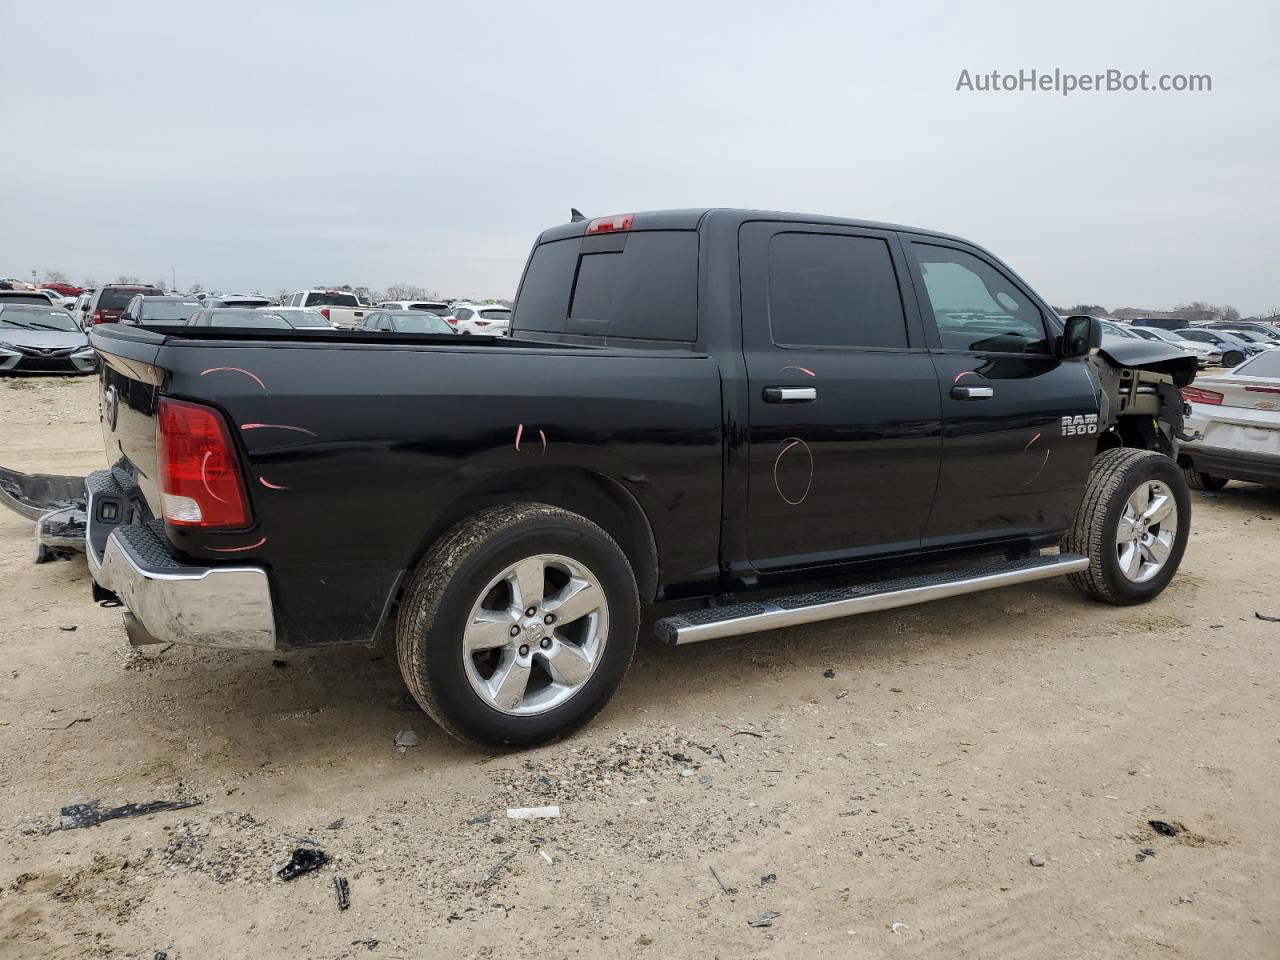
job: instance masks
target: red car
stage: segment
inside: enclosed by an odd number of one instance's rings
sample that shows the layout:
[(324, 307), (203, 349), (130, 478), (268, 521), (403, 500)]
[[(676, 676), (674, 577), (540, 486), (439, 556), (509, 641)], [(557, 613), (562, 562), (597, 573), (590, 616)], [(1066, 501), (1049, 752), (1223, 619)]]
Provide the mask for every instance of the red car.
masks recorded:
[(48, 283), (44, 285), (44, 289), (54, 290), (68, 297), (77, 297), (83, 293), (84, 289), (68, 283)]
[(136, 295), (157, 296), (163, 295), (164, 291), (148, 285), (134, 284), (104, 284), (95, 291), (85, 310), (85, 326), (103, 323), (113, 323), (117, 321), (124, 309)]

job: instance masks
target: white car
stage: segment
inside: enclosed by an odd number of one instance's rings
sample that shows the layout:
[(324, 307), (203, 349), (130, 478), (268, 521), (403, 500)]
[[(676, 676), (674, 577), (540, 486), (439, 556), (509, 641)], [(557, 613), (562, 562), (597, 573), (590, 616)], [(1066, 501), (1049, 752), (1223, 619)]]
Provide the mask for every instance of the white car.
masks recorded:
[(1182, 388), (1182, 396), (1191, 404), (1191, 414), (1185, 420), (1185, 432), (1200, 435), (1180, 448), (1179, 458), (1190, 486), (1203, 490), (1219, 490), (1232, 478), (1280, 486), (1280, 351), (1269, 350), (1251, 357), (1233, 369), (1195, 380), (1193, 385)]
[(455, 303), (453, 307), (453, 315), (456, 319), (456, 329), (458, 333), (494, 336), (506, 336), (509, 330), (512, 311), (508, 308), (497, 305), (465, 303)]
[(292, 326), (296, 328), (309, 328), (332, 329), (334, 325), (322, 312), (320, 308), (275, 306), (268, 308), (270, 313), (281, 316)]
[(1214, 346), (1185, 339), (1170, 331), (1152, 327), (1130, 327), (1128, 331), (1144, 339), (1167, 343), (1195, 356), (1199, 367), (1203, 368), (1210, 364), (1221, 365), (1223, 357), (1222, 351)]
[(372, 308), (362, 305), (354, 293), (348, 291), (328, 289), (311, 289), (294, 292), (286, 297), (281, 305), (288, 307), (315, 307), (336, 327), (355, 328)]

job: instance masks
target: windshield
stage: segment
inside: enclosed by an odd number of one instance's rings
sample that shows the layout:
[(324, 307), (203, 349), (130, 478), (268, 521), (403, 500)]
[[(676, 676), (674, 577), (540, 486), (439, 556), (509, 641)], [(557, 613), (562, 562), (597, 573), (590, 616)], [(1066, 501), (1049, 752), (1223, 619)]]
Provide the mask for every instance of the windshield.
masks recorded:
[(1234, 337), (1256, 343), (1270, 343), (1271, 339), (1255, 331), (1234, 329), (1229, 332)]
[(201, 308), (201, 304), (197, 301), (175, 301), (151, 300), (143, 299), (141, 306), (140, 320), (144, 321), (169, 322), (186, 322), (195, 311)]
[(15, 329), (46, 330), (73, 332), (80, 330), (71, 315), (63, 310), (17, 304), (12, 305), (0, 303), (0, 328)]
[(453, 329), (442, 319), (433, 313), (422, 311), (413, 311), (400, 316), (391, 317), (391, 321), (395, 332), (406, 333), (453, 334)]
[(358, 307), (359, 303), (354, 294), (341, 292), (309, 292), (305, 299), (304, 306), (319, 306), (323, 305), (345, 307)]
[(290, 324), (279, 314), (261, 310), (235, 309), (208, 311), (208, 325), (219, 327), (264, 328), (277, 328), (290, 329)]

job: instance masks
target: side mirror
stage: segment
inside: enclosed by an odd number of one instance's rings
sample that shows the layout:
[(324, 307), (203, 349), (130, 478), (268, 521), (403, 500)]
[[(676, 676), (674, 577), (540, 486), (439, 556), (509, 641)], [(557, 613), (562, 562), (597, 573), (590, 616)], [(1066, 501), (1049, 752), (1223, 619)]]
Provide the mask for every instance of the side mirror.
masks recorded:
[(1101, 345), (1102, 326), (1096, 317), (1085, 315), (1074, 315), (1066, 318), (1064, 329), (1059, 342), (1059, 355), (1065, 358), (1081, 357), (1086, 355)]

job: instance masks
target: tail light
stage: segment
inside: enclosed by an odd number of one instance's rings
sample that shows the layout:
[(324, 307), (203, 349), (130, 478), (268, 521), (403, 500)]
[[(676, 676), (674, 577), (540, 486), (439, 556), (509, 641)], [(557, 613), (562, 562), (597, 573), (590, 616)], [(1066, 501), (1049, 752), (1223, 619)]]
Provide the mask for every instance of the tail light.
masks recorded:
[(320, 311), (321, 315), (327, 320), (330, 320), (330, 309), (327, 307), (322, 307)]
[(1280, 394), (1280, 387), (1260, 386), (1246, 386), (1245, 388), (1246, 392), (1273, 394)]
[(165, 521), (173, 525), (206, 528), (238, 528), (248, 526), (250, 521), (248, 500), (237, 455), (224, 420), (218, 411), (203, 405), (163, 398), (159, 402), (158, 447), (162, 509)]
[(104, 322), (103, 313), (99, 310), (95, 310), (92, 315), (92, 324), (98, 324)]
[(456, 326), (458, 322), (456, 316), (448, 315), (443, 318), (448, 325), (452, 326)]
[(591, 235), (598, 233), (617, 232), (628, 231), (632, 225), (634, 214), (625, 214), (593, 219), (588, 223), (585, 233)]
[(474, 322), (477, 327), (487, 327), (491, 322), (479, 320), (475, 320)]
[(1221, 405), (1223, 398), (1223, 394), (1208, 390), (1188, 386), (1181, 388), (1180, 392), (1183, 398), (1189, 402), (1211, 405)]

